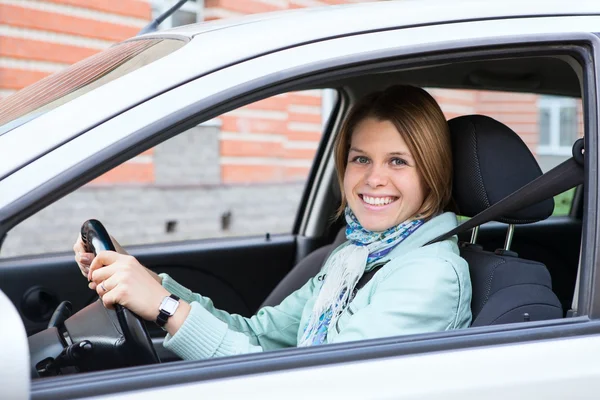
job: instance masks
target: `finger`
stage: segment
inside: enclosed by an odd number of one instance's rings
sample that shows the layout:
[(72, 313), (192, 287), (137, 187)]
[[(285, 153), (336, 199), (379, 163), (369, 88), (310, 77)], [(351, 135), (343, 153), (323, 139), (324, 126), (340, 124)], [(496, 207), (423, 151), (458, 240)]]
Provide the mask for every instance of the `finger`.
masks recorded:
[(118, 283), (118, 279), (114, 277), (114, 275), (108, 279), (99, 282), (97, 285), (95, 289), (99, 296), (101, 297), (116, 287)]
[(90, 274), (90, 282), (96, 283), (98, 286), (102, 282), (108, 279), (118, 272), (121, 268), (119, 263), (113, 263), (113, 264), (105, 266), (101, 268), (97, 269)]
[(93, 254), (89, 253), (76, 253), (75, 256), (75, 260), (83, 276), (87, 278), (88, 276), (90, 264), (93, 259)]
[(75, 259), (78, 264), (87, 268), (89, 268), (90, 265), (94, 257), (94, 253), (77, 252), (75, 255)]
[(73, 247), (74, 252), (76, 253), (80, 252), (83, 253), (87, 252), (80, 234), (79, 234), (77, 239)]
[(114, 305), (119, 303), (120, 295), (119, 291), (120, 292), (118, 288), (114, 288), (113, 290), (110, 290), (102, 295), (101, 294), (101, 299), (105, 307), (110, 309), (114, 309)]
[[(95, 286), (95, 290), (100, 298), (108, 292), (108, 290), (104, 290), (103, 282), (100, 282), (100, 284), (98, 284)], [(91, 283), (90, 284), (91, 286)]]
[(75, 254), (75, 260), (79, 267), (82, 274), (87, 277), (89, 270), (89, 266), (94, 257), (93, 253), (87, 252), (84, 245), (80, 235), (78, 235), (78, 238), (75, 243), (73, 247)]
[(121, 256), (117, 253), (112, 251), (103, 251), (99, 253), (95, 257), (91, 262), (88, 274), (88, 281), (91, 280), (92, 275), (94, 271), (105, 266), (113, 263)]
[(104, 295), (99, 297), (101, 300), (106, 308), (110, 309), (114, 309), (114, 304), (116, 304), (115, 295), (109, 292)]
[(78, 262), (79, 269), (83, 276), (87, 278), (89, 271), (89, 266), (83, 265), (79, 263)]
[(81, 239), (81, 235), (79, 233), (78, 237), (75, 242), (73, 246), (73, 250), (76, 254), (78, 251), (82, 251), (79, 248), (79, 244)]

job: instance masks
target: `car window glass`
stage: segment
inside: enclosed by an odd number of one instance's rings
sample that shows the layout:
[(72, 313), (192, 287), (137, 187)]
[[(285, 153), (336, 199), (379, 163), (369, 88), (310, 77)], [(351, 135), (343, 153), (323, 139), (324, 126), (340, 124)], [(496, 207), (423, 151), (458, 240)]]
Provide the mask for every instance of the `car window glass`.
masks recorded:
[[(91, 217), (102, 221), (110, 233), (124, 245), (148, 244), (221, 237), (261, 235), (268, 233), (290, 233), (305, 184), (322, 132), (336, 95), (331, 89), (280, 94), (231, 111), (180, 134), (114, 168), (21, 223), (9, 232), (0, 252), (0, 258), (39, 253), (68, 251), (76, 238), (82, 222)], [(35, 242), (36, 246), (26, 245)]]
[(182, 40), (166, 39), (144, 39), (121, 43), (93, 56), (81, 61), (26, 88), (0, 101), (0, 135), (63, 104), (92, 90), (153, 62), (180, 48), (186, 43)]
[[(483, 114), (498, 120), (513, 129), (522, 139), (534, 155), (543, 172), (547, 171), (571, 157), (573, 144), (578, 138), (583, 137), (584, 130), (582, 106), (581, 100), (569, 97), (541, 95), (530, 93), (514, 93), (498, 91), (464, 90), (429, 88), (429, 92), (435, 97), (448, 119), (462, 115), (475, 114)], [(568, 215), (571, 207), (574, 190), (570, 190), (555, 197), (555, 207), (553, 215)]]
[(552, 216), (565, 216), (570, 214), (571, 209), (576, 188), (572, 188), (554, 197), (555, 206)]

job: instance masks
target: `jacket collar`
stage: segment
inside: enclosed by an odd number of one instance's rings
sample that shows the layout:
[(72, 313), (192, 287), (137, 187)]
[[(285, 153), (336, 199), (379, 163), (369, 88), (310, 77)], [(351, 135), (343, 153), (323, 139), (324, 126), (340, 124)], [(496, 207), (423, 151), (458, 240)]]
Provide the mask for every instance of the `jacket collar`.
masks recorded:
[(458, 225), (457, 219), (455, 214), (451, 212), (446, 212), (434, 217), (425, 223), (399, 244), (385, 257), (377, 262), (387, 261), (411, 250), (421, 247), (430, 241), (454, 228)]

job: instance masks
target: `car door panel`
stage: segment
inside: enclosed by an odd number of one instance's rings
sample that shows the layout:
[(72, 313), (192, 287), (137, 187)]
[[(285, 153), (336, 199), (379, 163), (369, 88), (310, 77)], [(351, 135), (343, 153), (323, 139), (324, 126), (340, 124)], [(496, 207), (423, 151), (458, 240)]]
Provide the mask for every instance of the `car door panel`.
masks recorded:
[[(191, 290), (211, 298), (216, 306), (229, 312), (249, 316), (253, 314), (267, 295), (291, 268), (295, 258), (295, 238), (291, 235), (278, 235), (268, 238), (226, 239), (180, 244), (167, 244), (160, 246), (141, 246), (130, 249), (130, 253), (138, 258), (142, 264), (157, 272), (165, 272)], [(72, 302), (74, 313), (97, 298), (94, 292), (90, 291), (75, 262), (71, 252), (55, 255), (37, 256), (0, 260), (0, 288), (11, 300), (20, 312), (29, 335), (46, 328), (51, 315), (59, 302), (66, 300)], [(147, 324), (153, 336), (163, 336), (164, 332), (152, 324)]]

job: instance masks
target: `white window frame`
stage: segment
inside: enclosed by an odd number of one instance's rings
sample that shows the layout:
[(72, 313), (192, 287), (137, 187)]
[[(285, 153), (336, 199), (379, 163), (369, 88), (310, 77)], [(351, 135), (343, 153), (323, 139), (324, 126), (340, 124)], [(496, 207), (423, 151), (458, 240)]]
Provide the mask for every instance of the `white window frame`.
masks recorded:
[[(203, 21), (204, 0), (190, 0), (184, 4), (176, 11), (183, 11), (197, 14), (196, 15), (196, 22), (200, 22)], [(179, 0), (150, 0), (152, 11), (152, 18), (154, 19), (174, 5)], [(158, 26), (158, 30), (173, 28), (173, 20), (172, 15), (167, 18)]]
[[(562, 108), (575, 108), (577, 111), (577, 100), (572, 98), (553, 96), (540, 96), (538, 100), (538, 112), (541, 112), (542, 109), (546, 109), (550, 111), (550, 130), (549, 134), (550, 140), (550, 144), (539, 144), (536, 152), (540, 155), (547, 155), (570, 156), (572, 153), (572, 145), (566, 146), (560, 144), (561, 133), (560, 130), (560, 112)], [(541, 140), (541, 125), (538, 124), (539, 130), (539, 136)]]
[(322, 127), (325, 128), (330, 116), (330, 115), (337, 100), (338, 93), (333, 89), (323, 89), (321, 92), (322, 101), (321, 104)]

